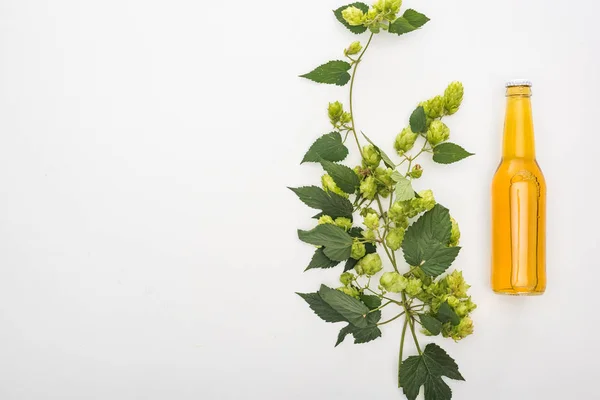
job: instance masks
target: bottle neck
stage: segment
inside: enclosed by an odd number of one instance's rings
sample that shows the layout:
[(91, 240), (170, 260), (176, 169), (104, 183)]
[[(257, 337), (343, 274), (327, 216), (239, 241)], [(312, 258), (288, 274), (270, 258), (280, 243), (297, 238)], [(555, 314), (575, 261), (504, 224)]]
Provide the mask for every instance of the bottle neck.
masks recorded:
[(507, 88), (506, 96), (507, 101), (504, 131), (503, 158), (510, 158), (535, 159), (535, 149), (532, 110), (530, 98), (531, 96), (531, 88), (526, 86), (516, 86)]

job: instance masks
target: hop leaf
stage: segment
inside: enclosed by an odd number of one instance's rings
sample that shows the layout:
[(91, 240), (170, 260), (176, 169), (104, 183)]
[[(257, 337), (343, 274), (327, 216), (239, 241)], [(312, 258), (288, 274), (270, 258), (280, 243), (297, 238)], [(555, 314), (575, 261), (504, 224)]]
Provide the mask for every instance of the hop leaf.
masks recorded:
[(350, 74), (346, 71), (350, 70), (351, 66), (348, 62), (337, 60), (331, 61), (316, 68), (312, 71), (306, 74), (299, 76), (318, 83), (333, 84), (340, 86), (347, 84), (350, 79)]
[(411, 9), (407, 9), (404, 13), (403, 16), (398, 18), (391, 23), (389, 27), (389, 32), (395, 34), (400, 35), (411, 32), (419, 28), (430, 20), (423, 14)]
[(453, 143), (447, 142), (449, 143), (442, 143), (438, 145), (433, 148), (433, 160), (438, 163), (443, 164), (448, 164), (456, 162), (473, 155), (473, 153), (470, 153), (460, 146)]
[(457, 380), (464, 380), (455, 362), (442, 348), (435, 344), (431, 343), (425, 347), (422, 355), (418, 356), (412, 356), (403, 361), (399, 369), (399, 384), (402, 388), (408, 400), (415, 400), (419, 393), (421, 386), (425, 385), (425, 396), (426, 400), (450, 400), (451, 396), (451, 391), (441, 378), (443, 376)]
[(303, 158), (302, 163), (307, 162), (320, 162), (321, 158), (329, 161), (336, 162), (344, 160), (348, 154), (348, 148), (343, 144), (341, 136), (339, 132), (331, 132), (320, 137), (313, 143)]

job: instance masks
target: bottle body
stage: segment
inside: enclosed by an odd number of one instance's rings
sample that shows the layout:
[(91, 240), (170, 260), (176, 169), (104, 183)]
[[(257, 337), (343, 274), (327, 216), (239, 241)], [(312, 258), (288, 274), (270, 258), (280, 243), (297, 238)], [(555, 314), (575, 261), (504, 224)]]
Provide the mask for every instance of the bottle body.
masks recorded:
[(492, 181), (492, 261), (491, 284), (494, 291), (501, 294), (528, 295), (542, 294), (546, 289), (545, 246), (546, 214), (546, 183), (541, 170), (535, 158), (535, 149), (529, 87), (525, 86), (508, 87), (507, 94), (507, 105), (504, 135), (503, 157)]

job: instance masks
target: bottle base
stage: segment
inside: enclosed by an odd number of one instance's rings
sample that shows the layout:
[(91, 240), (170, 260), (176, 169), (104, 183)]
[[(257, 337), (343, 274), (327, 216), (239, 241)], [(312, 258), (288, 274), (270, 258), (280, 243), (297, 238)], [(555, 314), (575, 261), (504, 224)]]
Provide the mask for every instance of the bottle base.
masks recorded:
[(545, 290), (536, 290), (521, 288), (522, 289), (516, 288), (510, 288), (506, 289), (493, 289), (494, 293), (502, 295), (517, 296), (539, 296), (544, 294)]

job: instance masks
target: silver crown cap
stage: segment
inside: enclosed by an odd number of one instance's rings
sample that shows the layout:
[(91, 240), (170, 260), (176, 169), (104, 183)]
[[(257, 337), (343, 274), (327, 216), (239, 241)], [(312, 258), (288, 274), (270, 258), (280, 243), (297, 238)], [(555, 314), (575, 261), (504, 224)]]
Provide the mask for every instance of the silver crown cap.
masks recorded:
[(507, 81), (505, 87), (524, 86), (530, 87), (532, 86), (532, 82), (530, 80), (524, 79), (514, 79), (514, 80)]

